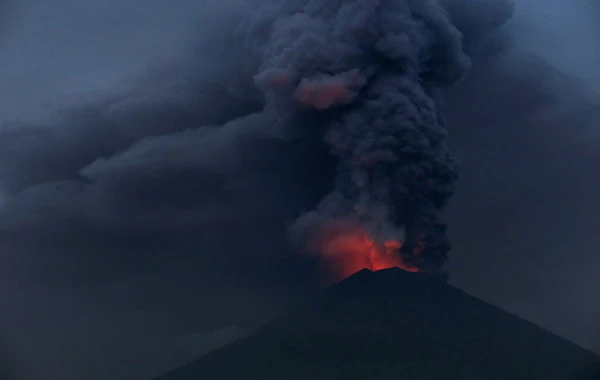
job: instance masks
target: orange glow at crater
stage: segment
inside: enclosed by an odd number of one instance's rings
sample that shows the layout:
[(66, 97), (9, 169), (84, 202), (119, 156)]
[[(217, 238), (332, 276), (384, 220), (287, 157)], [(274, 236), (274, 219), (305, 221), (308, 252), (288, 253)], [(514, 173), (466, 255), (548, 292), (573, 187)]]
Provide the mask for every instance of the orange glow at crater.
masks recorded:
[(391, 240), (377, 242), (370, 238), (364, 230), (357, 227), (334, 231), (323, 232), (318, 240), (318, 250), (333, 271), (335, 281), (345, 278), (363, 269), (378, 270), (396, 267), (412, 272), (418, 272), (419, 269), (404, 262), (399, 251), (402, 246), (402, 242)]

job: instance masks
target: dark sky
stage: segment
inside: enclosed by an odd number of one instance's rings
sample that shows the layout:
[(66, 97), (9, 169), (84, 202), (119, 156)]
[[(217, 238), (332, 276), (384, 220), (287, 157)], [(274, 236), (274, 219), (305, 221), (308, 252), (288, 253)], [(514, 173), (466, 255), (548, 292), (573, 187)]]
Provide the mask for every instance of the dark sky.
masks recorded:
[[(246, 56), (230, 40), (229, 26), (243, 8), (240, 1), (61, 1), (22, 0), (6, 14), (0, 38), (0, 349), (10, 353), (25, 378), (55, 380), (144, 379), (173, 368), (248, 331), (294, 301), (320, 288), (315, 259), (297, 254), (288, 241), (287, 227), (302, 212), (313, 206), (331, 185), (331, 163), (325, 148), (311, 143), (311, 135), (290, 143), (264, 128), (273, 122), (263, 115), (250, 115), (262, 109), (262, 97), (249, 80)], [(453, 247), (448, 265), (452, 284), (600, 353), (600, 306), (599, 297), (600, 243), (595, 226), (599, 225), (600, 105), (599, 49), (600, 9), (592, 0), (517, 0), (514, 18), (484, 41), (488, 49), (475, 49), (472, 74), (447, 96), (450, 147), (462, 163), (461, 177), (447, 213)], [(495, 1), (446, 0), (463, 19), (466, 36), (478, 28), (468, 20), (495, 20)]]

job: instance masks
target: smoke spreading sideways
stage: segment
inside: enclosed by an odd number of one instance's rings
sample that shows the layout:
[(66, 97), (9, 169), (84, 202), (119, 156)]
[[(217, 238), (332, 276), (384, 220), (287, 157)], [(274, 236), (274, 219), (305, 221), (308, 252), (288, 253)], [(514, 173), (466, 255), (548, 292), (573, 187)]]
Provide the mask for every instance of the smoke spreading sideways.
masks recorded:
[[(446, 129), (440, 106), (444, 91), (464, 78), (473, 60), (475, 65), (505, 43), (501, 27), (512, 15), (511, 0), (217, 0), (199, 5), (203, 19), (192, 46), (174, 60), (160, 63), (109, 94), (67, 104), (44, 121), (3, 122), (0, 129), (0, 235), (25, 279), (38, 272), (43, 282), (66, 284), (74, 281), (97, 282), (192, 259), (194, 271), (233, 273), (256, 283), (295, 287), (314, 280), (315, 264), (326, 272), (327, 281), (335, 281), (366, 267), (375, 270), (394, 266), (446, 278), (444, 267), (450, 247), (440, 213), (453, 193), (459, 165), (444, 145)], [(289, 281), (290, 270), (298, 274), (295, 284)]]
[[(444, 277), (443, 267), (450, 247), (440, 213), (453, 193), (459, 165), (444, 144), (446, 130), (443, 117), (438, 106), (441, 90), (455, 84), (463, 78), (470, 67), (470, 60), (463, 50), (462, 35), (451, 22), (449, 14), (437, 0), (273, 0), (261, 2), (241, 23), (238, 31), (245, 46), (259, 62), (255, 83), (264, 92), (267, 112), (274, 113), (277, 127), (283, 134), (294, 133), (292, 128), (318, 128), (337, 161), (335, 186), (314, 210), (301, 216), (292, 226), (292, 236), (301, 249), (322, 256), (337, 280), (363, 268), (375, 270), (394, 266)], [(317, 121), (309, 124), (296, 121), (309, 112), (318, 112)]]

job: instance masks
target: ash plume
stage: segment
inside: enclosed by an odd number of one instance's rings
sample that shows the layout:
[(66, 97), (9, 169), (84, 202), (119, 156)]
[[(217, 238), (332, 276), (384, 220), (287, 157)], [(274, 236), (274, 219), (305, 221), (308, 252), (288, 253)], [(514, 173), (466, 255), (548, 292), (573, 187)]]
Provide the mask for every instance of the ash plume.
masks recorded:
[[(377, 242), (400, 241), (399, 254), (407, 265), (434, 274), (440, 274), (449, 249), (444, 223), (439, 214), (453, 193), (459, 165), (443, 143), (447, 131), (438, 104), (441, 90), (455, 84), (462, 79), (470, 67), (470, 60), (463, 50), (462, 35), (450, 21), (450, 16), (437, 0), (360, 0), (350, 1), (294, 0), (273, 0), (263, 2), (240, 24), (239, 34), (245, 38), (245, 45), (260, 62), (255, 82), (265, 93), (266, 107), (285, 128), (319, 128), (327, 145), (337, 160), (335, 186), (314, 210), (301, 216), (292, 228), (294, 236), (307, 248), (316, 234), (332, 225), (348, 224), (361, 227)], [(298, 113), (307, 112), (307, 108), (324, 113), (321, 125), (306, 125), (291, 122)]]
[[(252, 1), (229, 1), (198, 3), (200, 28), (186, 53), (157, 63), (111, 92), (61, 104), (53, 115), (43, 120), (2, 121), (0, 131), (0, 235), (13, 249), (15, 262), (29, 254), (39, 266), (22, 265), (23, 279), (33, 270), (44, 284), (105, 281), (151, 266), (194, 257), (199, 267), (245, 274), (258, 283), (288, 284), (288, 272), (301, 273), (295, 287), (314, 280), (314, 265), (347, 250), (356, 252), (371, 244), (384, 243), (373, 251), (386, 253), (401, 246), (396, 258), (381, 257), (376, 261), (384, 266), (391, 262), (440, 274), (449, 247), (439, 212), (452, 193), (458, 165), (443, 145), (445, 129), (439, 106), (440, 90), (459, 81), (469, 67), (469, 60), (462, 51), (461, 32), (467, 41), (475, 41), (508, 17), (507, 7), (486, 7), (495, 0), (468, 1)], [(320, 253), (319, 260), (296, 253), (285, 233), (292, 222), (292, 242), (307, 250), (323, 250), (321, 239), (328, 240), (329, 256)], [(365, 257), (348, 260), (363, 268)], [(263, 268), (274, 268), (267, 280)], [(199, 252), (219, 252), (219, 258)], [(481, 21), (467, 22), (470, 16)]]

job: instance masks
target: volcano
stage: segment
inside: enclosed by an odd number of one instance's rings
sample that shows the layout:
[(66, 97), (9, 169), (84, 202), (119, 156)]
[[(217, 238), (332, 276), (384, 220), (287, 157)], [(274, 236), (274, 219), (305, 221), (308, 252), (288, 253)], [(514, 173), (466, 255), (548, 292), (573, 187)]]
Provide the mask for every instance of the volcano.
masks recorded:
[(330, 287), (319, 297), (277, 318), (257, 331), (254, 335), (229, 345), (154, 380), (297, 380), (317, 379), (340, 380), (377, 380), (381, 379), (428, 380), (456, 379), (465, 380), (499, 379), (600, 380), (600, 358), (591, 352), (428, 275), (391, 268), (378, 271), (363, 270)]

